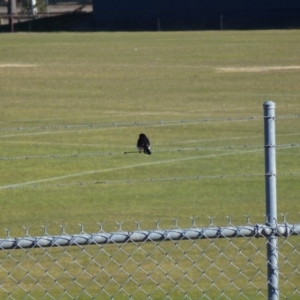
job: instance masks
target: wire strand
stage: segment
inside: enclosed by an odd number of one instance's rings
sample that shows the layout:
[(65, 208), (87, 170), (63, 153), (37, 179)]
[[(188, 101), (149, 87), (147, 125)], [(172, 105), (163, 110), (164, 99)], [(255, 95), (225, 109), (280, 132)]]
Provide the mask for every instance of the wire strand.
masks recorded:
[[(111, 156), (116, 155), (135, 154), (139, 153), (136, 151), (124, 151), (120, 152), (100, 152), (86, 153), (64, 154), (38, 155), (34, 156), (34, 155), (21, 156), (13, 157), (0, 157), (0, 161), (3, 160), (22, 160), (35, 159), (58, 158), (78, 157), (99, 156)], [(194, 151), (220, 150), (241, 149), (241, 148), (245, 149), (250, 148), (263, 148), (265, 145), (241, 145), (239, 146), (231, 146), (209, 147), (183, 148), (171, 149), (153, 150), (152, 153), (162, 153), (173, 152)], [(291, 143), (293, 144), (288, 144), (276, 145), (277, 148), (290, 147), (300, 147), (300, 144), (295, 143)]]
[[(67, 125), (40, 126), (32, 127), (24, 127), (4, 128), (0, 128), (0, 131), (17, 131), (34, 130), (57, 129), (63, 129), (86, 128), (106, 127), (127, 126), (131, 126), (154, 125), (177, 124), (195, 123), (208, 122), (218, 122), (235, 121), (256, 120), (260, 120), (264, 118), (263, 116), (252, 116), (248, 117), (236, 117), (214, 118), (193, 119), (173, 120), (166, 120), (154, 121), (142, 122), (138, 121), (134, 122), (119, 122), (107, 123), (89, 124)], [(276, 119), (283, 119), (300, 118), (300, 115), (289, 115), (285, 116), (277, 116)]]
[[(177, 177), (161, 178), (139, 179), (115, 180), (96, 181), (90, 182), (85, 182), (63, 183), (52, 184), (38, 185), (23, 185), (25, 184), (7, 186), (3, 187), (0, 187), (0, 190), (9, 190), (25, 188), (39, 188), (56, 187), (79, 186), (85, 186), (107, 184), (125, 184), (146, 183), (150, 183), (172, 181), (183, 181), (196, 180), (215, 179), (238, 178), (246, 178), (255, 177), (270, 176), (270, 174), (235, 174), (231, 175), (227, 174), (221, 174), (219, 175), (196, 176), (184, 177)], [(289, 173), (277, 173), (276, 176), (299, 176), (300, 172), (291, 172)]]
[(5, 128), (1, 128), (0, 131), (17, 131), (34, 130), (57, 129), (64, 129), (85, 128), (106, 127), (127, 126), (131, 126), (154, 125), (177, 124), (195, 123), (206, 122), (215, 122), (222, 121), (220, 122), (229, 121), (237, 121), (250, 120), (261, 119), (264, 117), (253, 116), (249, 117), (238, 117), (216, 118), (193, 119), (173, 120), (166, 120), (154, 121), (142, 122), (138, 121), (134, 122), (119, 122), (109, 123), (89, 124), (67, 125), (42, 126), (32, 127), (25, 127)]

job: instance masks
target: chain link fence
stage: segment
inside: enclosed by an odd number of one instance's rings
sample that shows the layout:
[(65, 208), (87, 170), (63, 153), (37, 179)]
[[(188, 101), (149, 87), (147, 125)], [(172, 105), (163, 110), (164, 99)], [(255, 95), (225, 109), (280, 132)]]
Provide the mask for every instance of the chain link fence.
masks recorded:
[(137, 222), (134, 231), (125, 231), (122, 223), (117, 223), (118, 231), (106, 231), (102, 223), (97, 233), (87, 233), (81, 225), (81, 233), (71, 235), (66, 232), (66, 227), (62, 226), (60, 234), (52, 235), (45, 226), (42, 236), (31, 236), (28, 228), (24, 228), (26, 233), (20, 238), (14, 238), (11, 229), (6, 229), (6, 236), (0, 239), (0, 299), (152, 299), (263, 299), (276, 300), (280, 299), (300, 299), (300, 223), (288, 223), (284, 214), (281, 224), (277, 218), (275, 140), (275, 103), (269, 101), (264, 103), (265, 155), (266, 210), (265, 224), (252, 224), (248, 216), (245, 225), (235, 225), (229, 216), (226, 226), (219, 227), (211, 217), (209, 227), (199, 227), (194, 217), (188, 228), (181, 228), (175, 218), (172, 228), (163, 229), (159, 221), (155, 221), (156, 227), (152, 230), (141, 229), (141, 223)]
[(119, 231), (106, 233), (101, 224), (99, 232), (87, 235), (82, 228), (81, 234), (73, 235), (67, 234), (63, 226), (61, 235), (52, 236), (48, 234), (46, 228), (43, 236), (31, 237), (27, 229), (23, 238), (12, 238), (8, 229), (6, 238), (0, 240), (0, 279), (1, 283), (0, 294), (1, 299), (268, 299), (267, 282), (267, 256), (266, 251), (267, 241), (270, 234), (275, 234), (278, 239), (279, 263), (279, 286), (280, 296), (285, 299), (300, 299), (300, 283), (300, 224), (289, 224), (285, 222), (273, 228), (265, 225), (247, 223), (243, 226), (234, 226), (231, 221), (224, 227), (218, 227), (212, 222), (208, 228), (198, 228), (194, 219), (191, 227), (187, 229), (180, 228), (176, 220), (172, 229), (162, 230), (157, 221), (155, 230), (143, 231), (138, 223), (136, 231), (124, 231), (119, 223)]

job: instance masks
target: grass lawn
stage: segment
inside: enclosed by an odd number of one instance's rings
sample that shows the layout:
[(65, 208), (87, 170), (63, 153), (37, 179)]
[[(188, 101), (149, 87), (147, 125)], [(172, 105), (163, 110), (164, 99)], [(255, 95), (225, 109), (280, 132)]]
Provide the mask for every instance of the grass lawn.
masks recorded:
[[(281, 145), (300, 144), (300, 121), (295, 116), (300, 114), (300, 63), (299, 59), (300, 37), (298, 30), (269, 31), (233, 31), (106, 33), (0, 34), (0, 167), (0, 228), (3, 236), (7, 236), (4, 228), (9, 228), (11, 236), (21, 236), (25, 234), (23, 227), (30, 227), (30, 235), (43, 234), (43, 226), (47, 226), (49, 233), (58, 234), (64, 225), (69, 234), (81, 232), (78, 224), (83, 224), (85, 232), (96, 232), (103, 221), (105, 231), (118, 230), (117, 222), (123, 222), (122, 230), (135, 230), (135, 221), (141, 222), (141, 229), (155, 229), (155, 220), (160, 220), (160, 228), (171, 228), (175, 217), (182, 228), (191, 226), (191, 217), (196, 217), (197, 226), (209, 226), (209, 217), (214, 217), (214, 225), (227, 225), (227, 216), (231, 217), (234, 225), (245, 225), (247, 215), (252, 223), (264, 222), (265, 206), (263, 128), (263, 102), (270, 100), (276, 102), (276, 116), (286, 116), (276, 120), (276, 144)], [(278, 215), (289, 213), (287, 218), (290, 223), (299, 221), (299, 176), (288, 173), (300, 173), (298, 146), (277, 148)], [(136, 153), (122, 154), (134, 151), (138, 136), (143, 131), (151, 140), (152, 156)], [(185, 180), (184, 177), (207, 176), (211, 178)], [(180, 180), (149, 181), (153, 179), (175, 178)], [(122, 181), (103, 184), (92, 184), (103, 181)], [(98, 155), (106, 152), (117, 152), (112, 155)], [(196, 122), (178, 122), (182, 120), (200, 120)], [(188, 151), (175, 151), (183, 148), (192, 148)], [(139, 180), (129, 184), (126, 180)], [(72, 154), (87, 154), (78, 157)], [(112, 123), (116, 126), (105, 126)]]

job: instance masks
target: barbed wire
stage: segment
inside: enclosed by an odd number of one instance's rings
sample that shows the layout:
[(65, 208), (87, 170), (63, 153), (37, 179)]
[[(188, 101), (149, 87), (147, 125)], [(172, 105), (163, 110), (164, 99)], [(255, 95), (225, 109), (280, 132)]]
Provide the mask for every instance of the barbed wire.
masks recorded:
[(160, 125), (182, 123), (193, 123), (206, 122), (229, 121), (236, 121), (249, 120), (260, 119), (263, 117), (254, 116), (249, 117), (238, 117), (216, 118), (193, 119), (171, 120), (150, 121), (142, 122), (138, 121), (132, 122), (119, 122), (107, 123), (89, 124), (67, 125), (42, 126), (32, 127), (25, 127), (5, 128), (1, 128), (0, 131), (11, 131), (34, 130), (57, 129), (63, 129), (84, 128), (105, 127), (128, 126), (154, 125)]
[(300, 114), (296, 115), (290, 115), (280, 116), (276, 116), (275, 119), (291, 119), (300, 118)]
[[(21, 160), (36, 159), (57, 158), (76, 157), (99, 156), (125, 155), (126, 154), (138, 154), (138, 151), (123, 151), (121, 152), (98, 152), (86, 153), (64, 154), (39, 155), (34, 156), (34, 155), (21, 156), (13, 157), (0, 157), (0, 161), (3, 160)], [(160, 153), (173, 152), (192, 151), (196, 151), (219, 150), (223, 150), (238, 149), (245, 148), (243, 149), (252, 148), (263, 148), (265, 145), (241, 145), (239, 146), (231, 146), (209, 147), (203, 147), (187, 148), (167, 149), (157, 150), (153, 150), (152, 153)], [(299, 147), (300, 144), (295, 143), (290, 144), (286, 144), (276, 145), (277, 148), (284, 147)]]
[[(155, 125), (178, 124), (194, 123), (209, 122), (218, 122), (235, 121), (258, 120), (263, 119), (263, 116), (250, 116), (248, 117), (236, 117), (214, 118), (193, 119), (171, 120), (148, 121), (144, 122), (137, 121), (133, 122), (119, 122), (107, 123), (89, 124), (67, 125), (40, 126), (30, 127), (22, 127), (4, 128), (0, 128), (0, 131), (17, 131), (34, 130), (57, 129), (63, 129), (86, 128), (106, 127), (129, 126)], [(275, 119), (296, 118), (300, 118), (300, 115), (289, 115), (285, 116), (276, 116)]]
[[(231, 174), (233, 175), (227, 174), (222, 174), (218, 175), (197, 176), (183, 177), (175, 177), (161, 178), (139, 179), (113, 180), (108, 180), (88, 182), (59, 183), (54, 184), (32, 185), (25, 185), (23, 184), (0, 187), (0, 190), (7, 190), (27, 188), (39, 188), (56, 187), (79, 186), (99, 185), (118, 184), (124, 184), (147, 183), (163, 182), (172, 181), (183, 181), (196, 180), (215, 179), (238, 178), (245, 178), (266, 176), (270, 176), (270, 174)], [(271, 174), (277, 176), (299, 176), (300, 172), (292, 172), (288, 173), (283, 173)]]

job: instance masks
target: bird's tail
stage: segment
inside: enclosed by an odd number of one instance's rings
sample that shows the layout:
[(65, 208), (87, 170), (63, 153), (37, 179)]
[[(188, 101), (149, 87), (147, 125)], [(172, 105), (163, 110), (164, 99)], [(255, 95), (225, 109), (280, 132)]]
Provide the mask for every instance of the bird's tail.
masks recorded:
[(144, 148), (144, 153), (150, 155), (151, 155), (151, 153), (150, 149), (146, 146)]

